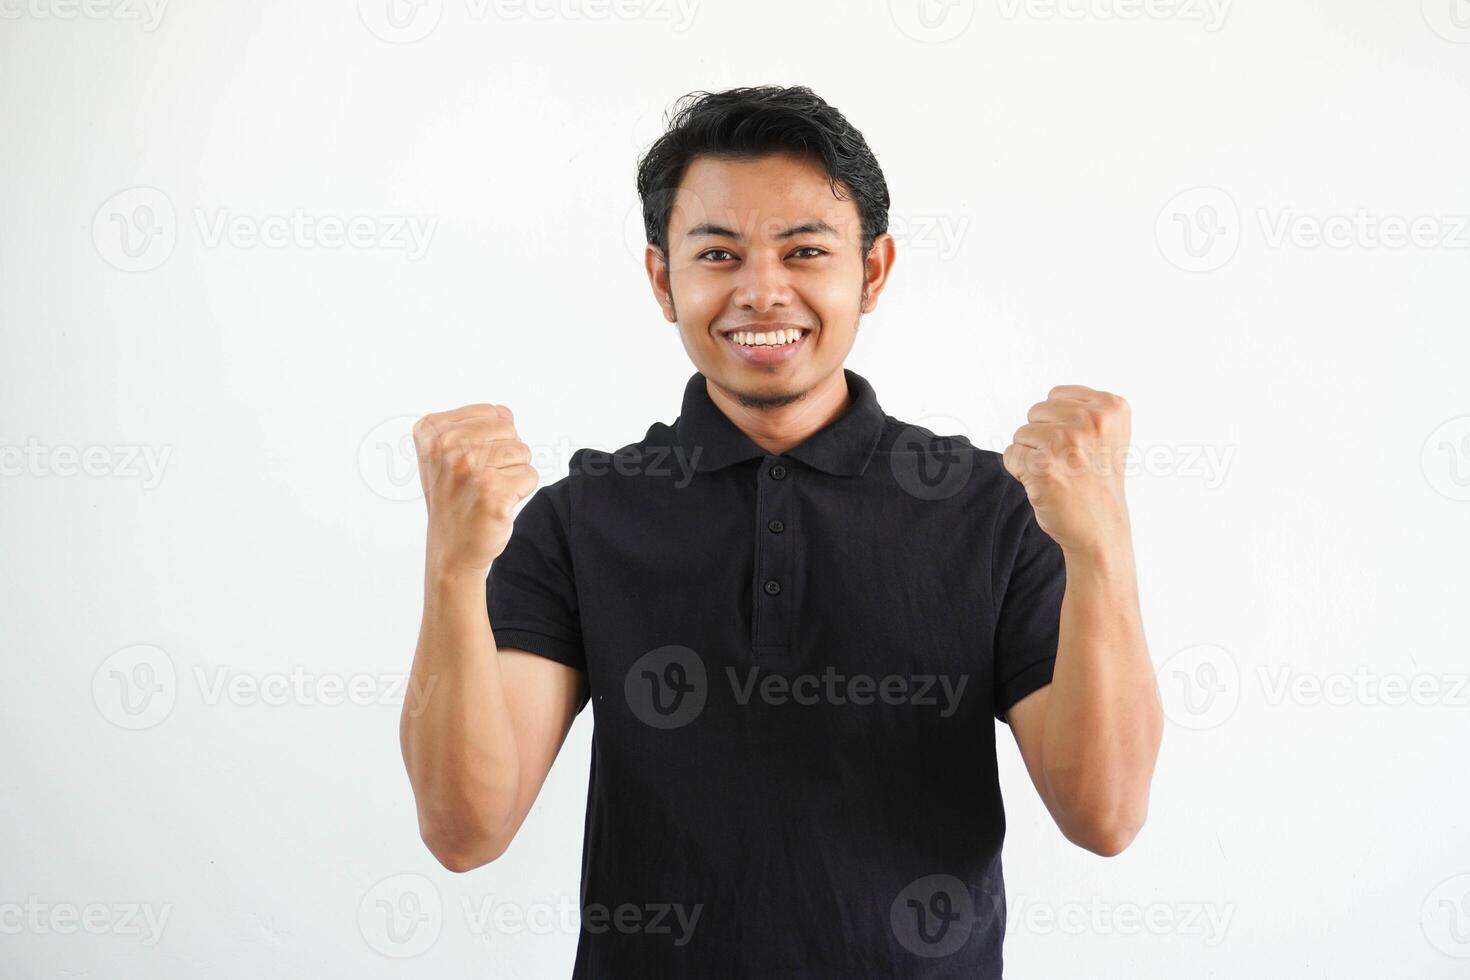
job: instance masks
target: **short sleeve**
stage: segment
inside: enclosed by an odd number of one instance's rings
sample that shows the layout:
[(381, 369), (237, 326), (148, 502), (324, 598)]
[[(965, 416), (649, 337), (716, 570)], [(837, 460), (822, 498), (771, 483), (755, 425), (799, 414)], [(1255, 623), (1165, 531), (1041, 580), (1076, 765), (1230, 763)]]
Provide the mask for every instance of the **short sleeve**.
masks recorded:
[(997, 720), (1006, 722), (1005, 713), (1020, 699), (1051, 682), (1057, 653), (1062, 600), (1065, 589), (1065, 564), (1060, 546), (1038, 525), (1033, 508), (1019, 481), (1013, 481), (1021, 501), (1000, 518), (995, 539), (995, 572), (999, 590), (996, 605), (998, 612), (993, 645), (994, 708)]
[(569, 477), (538, 489), (528, 498), (515, 518), (510, 539), (501, 555), (492, 561), (486, 581), (487, 607), (496, 647), (521, 649), (585, 671), (586, 661), (581, 632), (569, 537)]

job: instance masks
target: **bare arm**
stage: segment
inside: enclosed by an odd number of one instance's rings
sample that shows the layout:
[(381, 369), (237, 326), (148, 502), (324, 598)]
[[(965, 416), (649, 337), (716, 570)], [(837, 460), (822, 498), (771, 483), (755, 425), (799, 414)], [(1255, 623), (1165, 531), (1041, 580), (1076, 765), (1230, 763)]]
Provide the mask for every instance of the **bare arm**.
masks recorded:
[(1119, 396), (1078, 385), (1054, 386), (1045, 401), (1034, 405), (1005, 455), (1007, 469), (1024, 484), (1040, 527), (1059, 544), (1065, 560), (1066, 586), (1060, 613), (1058, 648), (1052, 683), (1017, 702), (1006, 715), (1038, 792), (1064, 835), (1076, 844), (1105, 857), (1122, 852), (1136, 836), (1146, 820), (1150, 786), (1162, 738), (1163, 710), (1143, 631), (1123, 476), (1131, 426), (1129, 405)]
[(421, 836), (436, 858), (449, 870), (466, 871), (493, 861), (506, 850), (533, 804), (583, 700), (584, 674), (573, 668), (515, 648), (496, 650), (486, 609), (483, 579), (431, 574), (426, 576), (424, 616), (408, 689), (425, 696), (406, 700), (399, 728), (404, 759), (415, 796)]
[(466, 871), (494, 860), (505, 851), (527, 814), (585, 696), (583, 672), (525, 651), (496, 648), (487, 609), (485, 583), (491, 561), (502, 553), (512, 533), (514, 506), (535, 490), (538, 480), (528, 448), (516, 435), (510, 410), (501, 405), (482, 404), (424, 417), (413, 429), (428, 513), (423, 619), (400, 723), (401, 750), (415, 798), (421, 837), (438, 860), (449, 870)]
[(1141, 622), (1130, 548), (1121, 544), (1111, 556), (1088, 560), (1068, 555), (1066, 590), (1062, 606), (1057, 659), (1052, 683), (1019, 701), (1006, 715), (1031, 777), (1054, 820), (1069, 840), (1104, 857), (1118, 854), (1134, 839), (1146, 820), (1150, 785), (1162, 734), (1162, 708)]

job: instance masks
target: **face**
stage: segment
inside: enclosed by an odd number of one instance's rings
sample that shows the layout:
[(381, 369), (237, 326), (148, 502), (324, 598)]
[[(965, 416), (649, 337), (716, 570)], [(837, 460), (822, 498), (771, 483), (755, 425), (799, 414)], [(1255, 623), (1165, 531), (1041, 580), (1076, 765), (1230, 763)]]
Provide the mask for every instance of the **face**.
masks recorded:
[[(891, 235), (879, 235), (866, 258), (861, 251), (861, 220), (854, 201), (837, 199), (819, 161), (783, 152), (747, 161), (697, 157), (689, 166), (675, 196), (668, 231), (668, 260), (649, 244), (645, 258), (648, 274), (667, 321), (677, 324), (686, 352), (700, 373), (750, 407), (777, 406), (797, 400), (839, 371), (854, 342), (860, 316), (874, 309), (895, 255)], [(739, 336), (748, 332), (766, 337)]]

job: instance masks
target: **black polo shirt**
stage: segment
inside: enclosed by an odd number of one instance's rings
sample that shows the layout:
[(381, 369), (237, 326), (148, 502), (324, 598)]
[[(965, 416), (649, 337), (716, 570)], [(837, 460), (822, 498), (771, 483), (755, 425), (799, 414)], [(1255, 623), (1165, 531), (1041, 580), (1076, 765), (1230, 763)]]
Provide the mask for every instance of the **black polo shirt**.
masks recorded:
[(1061, 549), (1040, 529), (1022, 485), (1007, 473), (998, 453), (887, 416), (866, 379), (844, 368), (851, 404), (839, 419), (779, 456), (767, 452), (741, 432), (710, 400), (702, 373), (690, 377), (676, 423), (652, 425), (642, 440), (614, 452), (577, 449), (567, 476), (538, 489), (518, 512), (509, 545), (490, 568), (486, 598), (495, 641), (585, 670), (595, 717), (582, 864), (581, 924), (575, 978), (1000, 977), (1005, 916), (1001, 853), (1005, 821), (997, 775), (995, 723), (1015, 701), (1052, 680), (1065, 578)]

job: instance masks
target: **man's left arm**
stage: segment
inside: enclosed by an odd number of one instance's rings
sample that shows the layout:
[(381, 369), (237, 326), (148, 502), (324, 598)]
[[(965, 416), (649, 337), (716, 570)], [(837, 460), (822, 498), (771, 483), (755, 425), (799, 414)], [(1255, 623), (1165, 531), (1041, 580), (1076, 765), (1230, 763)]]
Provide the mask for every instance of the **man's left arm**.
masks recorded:
[(1046, 400), (1035, 405), (1003, 455), (1007, 470), (1024, 485), (1040, 526), (1063, 550), (1066, 580), (1060, 616), (1057, 657), (1051, 683), (1017, 702), (1006, 714), (1033, 782), (1063, 834), (1076, 844), (1105, 857), (1119, 853), (1134, 839), (1146, 819), (1150, 784), (1162, 738), (1163, 714), (1154, 670), (1145, 641), (1139, 605), (1130, 526), (1123, 487), (1123, 465), (1130, 438), (1129, 405), (1116, 395), (1075, 384), (1051, 388)]

